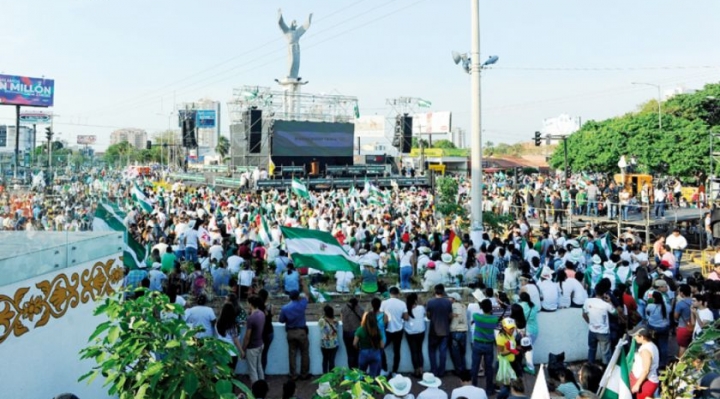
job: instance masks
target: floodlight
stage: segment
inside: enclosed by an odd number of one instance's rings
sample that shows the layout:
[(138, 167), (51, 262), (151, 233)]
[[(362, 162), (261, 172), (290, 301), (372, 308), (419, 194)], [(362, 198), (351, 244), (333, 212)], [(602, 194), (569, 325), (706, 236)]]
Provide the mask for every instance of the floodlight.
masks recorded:
[(462, 55), (459, 53), (455, 51), (452, 51), (452, 54), (453, 60), (456, 65), (459, 64), (462, 59)]
[(491, 65), (496, 63), (498, 61), (499, 57), (497, 56), (491, 56), (481, 65), (484, 66)]

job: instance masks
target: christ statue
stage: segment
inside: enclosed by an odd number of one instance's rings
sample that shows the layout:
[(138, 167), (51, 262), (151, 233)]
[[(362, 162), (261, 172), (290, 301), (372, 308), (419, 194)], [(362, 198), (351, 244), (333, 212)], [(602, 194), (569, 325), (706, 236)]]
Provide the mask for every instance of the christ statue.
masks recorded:
[(304, 25), (299, 28), (295, 20), (292, 21), (289, 28), (285, 23), (280, 9), (278, 12), (279, 20), (279, 26), (288, 41), (288, 65), (289, 69), (287, 79), (290, 80), (299, 80), (300, 51), (299, 40), (302, 35), (309, 29), (312, 18), (312, 12), (309, 16), (308, 19)]

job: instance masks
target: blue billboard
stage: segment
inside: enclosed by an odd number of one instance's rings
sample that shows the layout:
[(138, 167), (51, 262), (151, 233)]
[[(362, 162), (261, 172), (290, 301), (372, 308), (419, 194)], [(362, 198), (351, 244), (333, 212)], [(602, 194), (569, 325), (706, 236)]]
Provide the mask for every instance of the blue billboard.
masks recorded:
[(196, 126), (199, 128), (215, 128), (216, 124), (216, 110), (196, 110)]
[(40, 107), (49, 107), (53, 106), (54, 96), (54, 80), (50, 79), (7, 75), (0, 75), (0, 104), (7, 105), (35, 106)]

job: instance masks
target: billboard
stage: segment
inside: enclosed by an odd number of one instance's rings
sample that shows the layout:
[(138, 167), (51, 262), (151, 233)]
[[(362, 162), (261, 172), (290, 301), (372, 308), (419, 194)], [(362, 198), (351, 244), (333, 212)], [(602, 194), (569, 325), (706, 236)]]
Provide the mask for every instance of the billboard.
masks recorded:
[(20, 112), (20, 121), (22, 122), (36, 124), (41, 124), (50, 123), (52, 119), (52, 114), (40, 112), (26, 111)]
[(383, 116), (372, 115), (374, 116), (361, 116), (355, 120), (355, 137), (366, 138), (385, 138), (385, 124), (386, 118)]
[(7, 75), (0, 75), (0, 104), (45, 107), (49, 107), (53, 106), (54, 94), (54, 80), (50, 79)]
[(216, 124), (216, 110), (196, 110), (196, 128), (215, 128)]
[(77, 144), (88, 145), (94, 145), (96, 142), (96, 136), (94, 135), (78, 135), (77, 138)]
[(189, 118), (191, 119), (195, 119), (196, 117), (196, 112), (198, 111), (192, 110), (178, 110), (178, 115), (179, 127), (182, 128), (183, 126), (183, 122), (184, 120)]
[(449, 133), (451, 130), (451, 112), (445, 111), (440, 112), (433, 112), (414, 114), (413, 117), (413, 134), (436, 134)]
[(272, 155), (282, 157), (352, 157), (353, 153), (354, 133), (354, 125), (350, 123), (333, 123), (289, 121), (276, 120), (273, 125), (272, 140)]

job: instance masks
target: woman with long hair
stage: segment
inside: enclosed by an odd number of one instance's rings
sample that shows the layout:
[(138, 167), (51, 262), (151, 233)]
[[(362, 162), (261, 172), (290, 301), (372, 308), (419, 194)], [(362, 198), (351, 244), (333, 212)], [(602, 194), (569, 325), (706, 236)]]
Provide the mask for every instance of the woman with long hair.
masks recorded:
[[(389, 323), (389, 319), (386, 313), (385, 313), (380, 310), (381, 302), (379, 298), (375, 297), (371, 301), (372, 312), (375, 316), (378, 327), (383, 345), (386, 345), (387, 340), (386, 333), (386, 327)], [(381, 351), (381, 360), (382, 370), (387, 370), (387, 361), (385, 351)]]
[(417, 378), (421, 378), (423, 370), (423, 360), (422, 349), (426, 327), (425, 321), (426, 313), (425, 307), (420, 302), (417, 293), (410, 293), (406, 299), (407, 310), (403, 313), (404, 325), (404, 329), (411, 355), (414, 373), (412, 374)]
[[(527, 292), (520, 292), (520, 305), (523, 309), (523, 313), (527, 322), (524, 334), (523, 332), (524, 337), (529, 338), (530, 342), (526, 345), (527, 342), (523, 343), (523, 346), (532, 346), (537, 338), (539, 330), (537, 319), (537, 315), (539, 311), (539, 306), (531, 301), (530, 296)], [(525, 351), (525, 360), (526, 364), (525, 368), (525, 372), (532, 374), (536, 373), (535, 372), (533, 360), (533, 352), (532, 349)]]
[(234, 307), (230, 302), (225, 302), (222, 308), (215, 327), (218, 339), (224, 342), (234, 345), (236, 350), (228, 350), (232, 357), (231, 356), (231, 361), (228, 365), (234, 374), (238, 359), (238, 353), (242, 358), (243, 356), (242, 346), (239, 339), (239, 329), (236, 320), (236, 311)]
[(400, 289), (411, 289), (410, 279), (412, 275), (416, 257), (413, 250), (412, 244), (408, 242), (405, 244), (400, 261)]
[(380, 374), (381, 360), (381, 356), (384, 346), (380, 333), (376, 318), (373, 312), (366, 312), (363, 316), (360, 326), (355, 333), (353, 344), (359, 351), (359, 369), (363, 371), (367, 371), (371, 377), (376, 377)]
[(358, 303), (358, 299), (353, 297), (349, 299), (347, 305), (341, 308), (341, 317), (343, 332), (343, 341), (346, 349), (348, 361), (348, 366), (351, 368), (358, 368), (358, 350), (353, 344), (355, 333), (360, 326), (364, 310)]
[(668, 354), (668, 344), (670, 325), (669, 310), (668, 310), (661, 292), (655, 290), (652, 294), (653, 302), (647, 305), (645, 313), (649, 328), (654, 334), (655, 338), (655, 342), (659, 351), (659, 367), (663, 368), (667, 362)]

